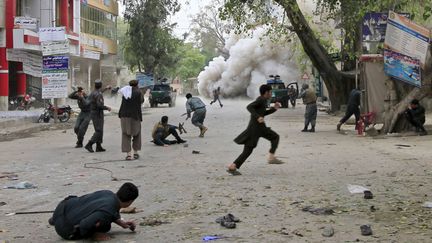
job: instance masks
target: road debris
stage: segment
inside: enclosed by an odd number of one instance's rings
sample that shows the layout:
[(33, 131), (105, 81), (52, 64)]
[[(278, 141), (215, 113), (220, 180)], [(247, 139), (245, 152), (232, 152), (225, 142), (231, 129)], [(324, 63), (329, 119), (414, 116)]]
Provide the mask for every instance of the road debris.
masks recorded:
[(322, 208), (314, 208), (311, 206), (307, 206), (303, 208), (302, 211), (307, 212), (309, 212), (315, 215), (332, 215), (336, 212), (331, 208), (324, 207)]
[(234, 216), (233, 214), (229, 213), (227, 215), (220, 217), (215, 220), (215, 222), (220, 224), (222, 226), (226, 228), (231, 228), (229, 229), (236, 228), (236, 223), (240, 222), (240, 219)]
[(364, 193), (364, 191), (371, 191), (367, 188), (359, 185), (354, 185), (348, 184), (347, 187), (349, 191), (351, 194), (355, 194)]
[(367, 190), (365, 191), (364, 192), (364, 199), (373, 199), (373, 195), (371, 191)]
[(369, 236), (373, 234), (372, 231), (371, 226), (369, 225), (362, 225), (361, 227), (360, 225), (361, 233), (364, 236)]
[(32, 189), (37, 188), (37, 186), (27, 181), (22, 181), (24, 182), (20, 182), (14, 185), (5, 186), (4, 189)]
[(327, 237), (332, 237), (334, 235), (334, 231), (333, 227), (329, 226), (328, 226), (324, 227), (324, 228), (322, 232), (322, 236)]

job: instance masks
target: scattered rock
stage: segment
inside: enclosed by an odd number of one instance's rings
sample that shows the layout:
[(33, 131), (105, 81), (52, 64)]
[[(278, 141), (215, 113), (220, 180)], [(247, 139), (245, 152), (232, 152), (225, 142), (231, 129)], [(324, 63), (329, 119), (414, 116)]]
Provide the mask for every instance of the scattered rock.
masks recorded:
[(335, 213), (333, 209), (331, 208), (325, 208), (327, 207), (319, 208), (314, 208), (311, 206), (307, 206), (303, 208), (302, 211), (307, 212), (309, 212), (316, 215), (333, 215)]
[(163, 224), (169, 224), (169, 222), (162, 221), (158, 219), (147, 218), (143, 218), (143, 221), (138, 225), (143, 226), (159, 226)]
[(373, 195), (371, 191), (366, 190), (365, 192), (364, 190), (364, 199), (373, 199)]
[(362, 225), (361, 227), (360, 225), (361, 233), (364, 236), (369, 236), (373, 234), (372, 231), (371, 226), (369, 225)]
[(322, 236), (327, 237), (332, 237), (334, 234), (334, 230), (331, 226), (328, 226), (324, 227), (324, 228), (322, 232)]
[(3, 206), (7, 204), (6, 202), (0, 202), (0, 206)]
[(200, 151), (194, 150), (193, 149), (192, 154), (200, 154)]

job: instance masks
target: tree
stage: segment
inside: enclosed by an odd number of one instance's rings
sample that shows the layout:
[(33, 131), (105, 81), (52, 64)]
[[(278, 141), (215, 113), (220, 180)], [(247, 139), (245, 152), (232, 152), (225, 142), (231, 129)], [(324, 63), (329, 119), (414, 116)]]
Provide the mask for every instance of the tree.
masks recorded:
[(191, 31), (194, 35), (194, 40), (197, 44), (197, 45), (206, 56), (208, 56), (207, 62), (211, 60), (215, 56), (221, 55), (227, 58), (229, 54), (225, 47), (225, 41), (226, 36), (229, 32), (229, 25), (226, 21), (222, 21), (219, 17), (219, 8), (223, 5), (221, 0), (213, 0), (209, 5), (205, 6), (199, 14), (195, 15), (192, 21), (192, 27)]
[(174, 53), (180, 41), (172, 36), (172, 29), (174, 25), (168, 23), (168, 17), (179, 10), (180, 6), (176, 0), (138, 0), (128, 1), (124, 0), (125, 10), (124, 17), (129, 26), (127, 33), (127, 40), (125, 41), (124, 50), (125, 61), (130, 65), (131, 69), (137, 68), (141, 72), (148, 72), (156, 74), (165, 72), (170, 66), (175, 65), (175, 58)]
[(173, 77), (178, 77), (181, 81), (189, 78), (196, 78), (201, 71), (206, 65), (206, 56), (201, 53), (199, 49), (195, 48), (191, 43), (185, 43), (178, 48), (178, 52), (177, 56), (180, 57), (176, 65), (176, 69), (172, 71)]

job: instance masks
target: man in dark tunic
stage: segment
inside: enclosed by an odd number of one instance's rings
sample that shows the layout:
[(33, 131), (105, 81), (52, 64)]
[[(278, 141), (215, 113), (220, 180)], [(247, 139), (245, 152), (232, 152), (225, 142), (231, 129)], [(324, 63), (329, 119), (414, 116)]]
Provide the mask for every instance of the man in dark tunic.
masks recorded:
[(49, 224), (54, 226), (58, 235), (67, 240), (77, 240), (92, 237), (96, 240), (109, 240), (110, 238), (107, 233), (111, 228), (111, 223), (113, 222), (126, 229), (134, 231), (136, 226), (134, 222), (130, 221), (125, 221), (120, 218), (119, 209), (129, 207), (138, 196), (138, 188), (133, 184), (128, 182), (122, 185), (116, 194), (110, 191), (106, 190), (99, 191), (79, 197), (75, 196), (69, 196), (59, 203), (54, 212), (53, 216), (49, 220)]
[[(155, 124), (154, 129), (153, 127), (152, 134), (153, 142), (155, 145), (162, 146), (168, 146), (172, 144), (177, 144), (186, 143), (186, 141), (181, 138), (178, 134), (176, 130), (180, 128), (170, 124), (168, 124), (168, 116), (162, 116), (161, 121)], [(177, 139), (175, 140), (169, 140), (165, 139), (170, 135), (172, 135)]]
[(70, 99), (74, 99), (77, 100), (78, 105), (81, 111), (77, 119), (75, 124), (74, 131), (77, 136), (77, 140), (75, 148), (82, 148), (83, 144), (84, 136), (88, 128), (91, 119), (90, 110), (90, 105), (86, 102), (87, 96), (88, 95), (84, 92), (82, 87), (78, 87), (77, 91), (72, 92), (69, 96)]
[(340, 121), (337, 125), (337, 129), (339, 132), (341, 127), (353, 114), (355, 115), (356, 127), (357, 128), (358, 121), (360, 120), (360, 107), (361, 95), (361, 91), (357, 89), (353, 89), (350, 94), (349, 97), (346, 111), (345, 115)]
[(118, 91), (122, 94), (122, 102), (120, 107), (118, 116), (119, 116), (121, 122), (122, 138), (122, 147), (121, 145), (122, 152), (127, 153), (126, 160), (138, 159), (139, 157), (138, 151), (140, 151), (142, 146), (141, 141), (142, 105), (144, 101), (144, 98), (138, 86), (138, 80), (131, 80), (128, 87), (127, 85)]
[(404, 113), (406, 118), (410, 123), (412, 125), (415, 127), (416, 131), (420, 135), (427, 135), (427, 131), (424, 127), (425, 119), (425, 111), (424, 107), (419, 104), (419, 100), (415, 99), (413, 99), (410, 103), (409, 107), (408, 108)]
[(281, 164), (283, 162), (276, 158), (275, 154), (279, 141), (279, 135), (268, 127), (265, 125), (264, 116), (274, 113), (281, 105), (277, 102), (273, 108), (267, 109), (268, 100), (271, 98), (272, 94), (270, 85), (262, 85), (260, 88), (260, 96), (253, 102), (248, 105), (247, 109), (251, 114), (250, 122), (246, 130), (239, 135), (234, 141), (238, 144), (244, 145), (243, 151), (233, 163), (229, 165), (227, 172), (233, 175), (239, 175), (238, 170), (241, 166), (251, 154), (253, 150), (257, 145), (260, 137), (263, 137), (271, 142), (271, 148), (269, 152), (268, 163), (271, 164)]
[(111, 108), (104, 105), (104, 100), (102, 88), (102, 81), (98, 79), (95, 82), (95, 89), (90, 95), (87, 102), (90, 102), (91, 117), (95, 131), (92, 137), (89, 141), (85, 147), (85, 149), (92, 153), (94, 152), (92, 147), (96, 142), (96, 152), (102, 152), (107, 151), (102, 147), (103, 137), (104, 115), (104, 110), (111, 111)]

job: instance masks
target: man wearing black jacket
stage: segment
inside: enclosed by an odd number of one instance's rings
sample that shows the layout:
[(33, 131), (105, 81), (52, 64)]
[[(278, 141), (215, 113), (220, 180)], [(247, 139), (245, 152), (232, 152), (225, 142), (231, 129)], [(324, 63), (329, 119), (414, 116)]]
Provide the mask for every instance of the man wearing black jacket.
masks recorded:
[(271, 86), (267, 85), (262, 85), (260, 88), (260, 96), (253, 102), (248, 105), (247, 109), (251, 114), (250, 122), (246, 130), (239, 135), (234, 141), (238, 144), (244, 145), (243, 151), (233, 163), (229, 165), (227, 172), (233, 175), (241, 175), (238, 170), (241, 166), (251, 154), (253, 150), (257, 145), (260, 137), (263, 137), (271, 142), (271, 148), (269, 152), (268, 163), (271, 164), (281, 164), (283, 162), (276, 158), (275, 154), (279, 141), (279, 135), (268, 127), (265, 125), (264, 116), (269, 115), (273, 113), (280, 108), (280, 103), (275, 103), (275, 107), (267, 109), (268, 99), (270, 99), (272, 95), (271, 90)]
[(84, 92), (82, 87), (78, 87), (77, 91), (75, 91), (68, 96), (70, 97), (68, 98), (77, 100), (78, 105), (81, 111), (77, 119), (75, 124), (74, 131), (77, 136), (77, 140), (75, 148), (79, 148), (83, 147), (83, 142), (85, 134), (88, 128), (89, 123), (91, 119), (90, 110), (90, 105), (86, 102), (87, 96), (88, 95)]
[(410, 124), (414, 126), (419, 135), (427, 135), (427, 131), (424, 127), (425, 119), (425, 111), (424, 107), (419, 104), (419, 100), (415, 99), (413, 99), (410, 103), (409, 107), (406, 110), (404, 114), (407, 119), (410, 123)]
[(361, 95), (361, 91), (357, 89), (353, 89), (350, 94), (349, 97), (346, 111), (345, 115), (340, 121), (337, 125), (337, 129), (339, 132), (341, 127), (353, 114), (355, 115), (356, 127), (357, 127), (358, 122), (360, 119), (360, 107)]
[(49, 220), (49, 224), (54, 226), (58, 235), (67, 240), (78, 240), (92, 237), (97, 241), (109, 240), (111, 238), (107, 233), (111, 228), (112, 221), (124, 229), (129, 229), (134, 232), (136, 226), (134, 222), (121, 219), (119, 212), (121, 208), (126, 208), (130, 206), (138, 196), (139, 192), (137, 187), (133, 184), (128, 182), (122, 185), (116, 194), (108, 190), (104, 190), (84, 195), (80, 197), (74, 196), (70, 196), (61, 201), (56, 208), (52, 216)]

